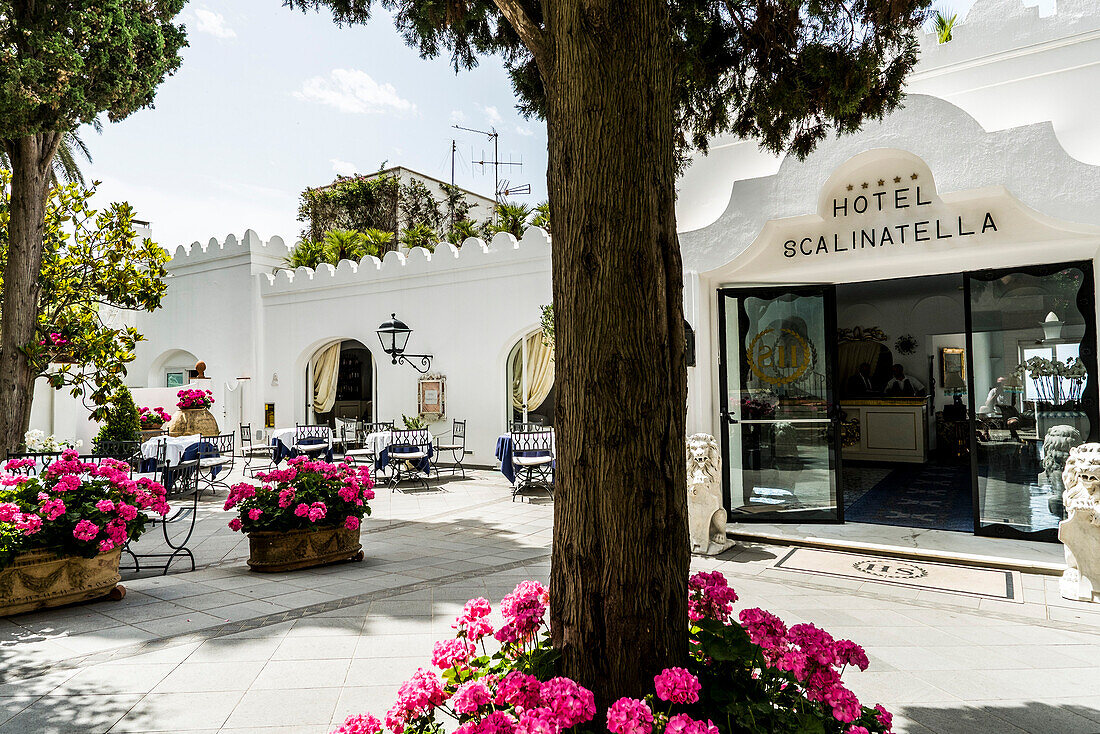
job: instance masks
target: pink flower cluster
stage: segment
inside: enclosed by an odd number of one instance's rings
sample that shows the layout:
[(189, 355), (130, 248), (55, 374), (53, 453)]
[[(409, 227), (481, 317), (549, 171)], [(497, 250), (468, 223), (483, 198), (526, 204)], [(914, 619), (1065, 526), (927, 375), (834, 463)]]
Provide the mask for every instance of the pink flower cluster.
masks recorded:
[(452, 627), (458, 631), (458, 636), (473, 641), (477, 641), (494, 632), (492, 624), (487, 618), (491, 611), (490, 603), (485, 598), (477, 598), (467, 601)]
[[(98, 463), (81, 461), (76, 450), (68, 449), (38, 477), (20, 476), (16, 482), (9, 476), (0, 477), (0, 485), (16, 488), (7, 491), (9, 500), (0, 504), (0, 523), (11, 524), (23, 538), (41, 534), (42, 539), (34, 541), (54, 547), (76, 542), (94, 544), (98, 552), (106, 552), (125, 544), (134, 531), (132, 526), (142, 510), (165, 516), (169, 511), (164, 489), (160, 484), (147, 478), (131, 480), (128, 464), (112, 459), (103, 459)], [(27, 467), (28, 458), (4, 463), (4, 471), (14, 471)]]
[(608, 709), (606, 717), (607, 729), (614, 734), (651, 734), (653, 727), (653, 714), (648, 704), (642, 700), (624, 697), (618, 700)]
[(835, 719), (843, 723), (853, 722), (862, 715), (862, 706), (856, 696), (842, 684), (841, 675), (845, 666), (852, 665), (863, 671), (870, 664), (863, 648), (849, 640), (836, 640), (828, 633), (811, 624), (800, 624), (787, 628), (776, 616), (760, 609), (746, 609), (741, 612), (739, 618), (751, 641), (761, 648), (766, 663), (778, 670), (790, 673), (798, 681), (807, 700), (824, 704), (830, 708)]
[(382, 723), (375, 717), (368, 714), (357, 715), (349, 716), (341, 726), (331, 734), (379, 734), (382, 729)]
[(213, 405), (214, 401), (211, 390), (189, 389), (185, 388), (177, 391), (177, 407), (181, 409), (206, 409)]
[(512, 644), (523, 644), (533, 639), (541, 624), (548, 605), (548, 589), (539, 582), (528, 580), (520, 583), (514, 590), (502, 599), (500, 609), (506, 623), (496, 632), (495, 637), (500, 642)]
[(697, 677), (687, 670), (679, 667), (671, 667), (663, 671), (653, 679), (657, 695), (661, 700), (678, 704), (690, 704), (698, 701), (701, 685)]
[(688, 613), (689, 619), (694, 622), (704, 619), (710, 619), (725, 623), (729, 620), (732, 610), (732, 603), (737, 600), (737, 595), (720, 572), (699, 572), (690, 577), (688, 586), (689, 590)]
[(64, 346), (69, 344), (70, 340), (64, 338), (62, 334), (55, 332), (50, 332), (47, 339), (43, 339), (39, 341), (39, 345), (51, 346)]
[(138, 409), (140, 422), (142, 430), (148, 430), (157, 429), (165, 423), (171, 421), (171, 415), (167, 413), (164, 409), (158, 406), (151, 409), (148, 407), (143, 406)]
[(432, 664), (441, 669), (462, 667), (474, 657), (475, 651), (474, 644), (463, 639), (457, 638), (448, 640), (442, 640), (435, 643), (431, 659)]
[(292, 527), (296, 524), (305, 527), (316, 524), (337, 525), (350, 530), (359, 529), (362, 515), (370, 512), (367, 502), (375, 497), (368, 467), (353, 467), (345, 463), (335, 464), (299, 456), (289, 460), (285, 468), (255, 475), (262, 483), (260, 488), (246, 482), (232, 486), (224, 506), (226, 510), (236, 509), (239, 515), (228, 523), (233, 530), (245, 530)]

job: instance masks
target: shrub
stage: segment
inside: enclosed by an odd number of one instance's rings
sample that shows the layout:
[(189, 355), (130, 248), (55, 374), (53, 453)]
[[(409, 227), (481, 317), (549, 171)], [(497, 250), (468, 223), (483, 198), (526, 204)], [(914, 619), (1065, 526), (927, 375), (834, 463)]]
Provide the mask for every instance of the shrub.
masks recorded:
[(141, 437), (141, 426), (138, 410), (129, 391), (126, 387), (121, 387), (112, 397), (105, 422), (101, 427), (94, 441), (97, 453), (101, 451), (102, 443), (108, 441), (139, 441)]
[(233, 486), (224, 505), (225, 510), (237, 509), (238, 516), (229, 522), (230, 529), (247, 532), (268, 530), (283, 531), (332, 526), (340, 526), (350, 529), (358, 529), (362, 516), (371, 514), (367, 501), (374, 499), (373, 482), (366, 467), (354, 468), (345, 463), (337, 465), (300, 456), (289, 460), (286, 468), (256, 475), (262, 482), (260, 488), (245, 482)]
[[(458, 720), (457, 734), (555, 734), (595, 719), (613, 734), (882, 734), (890, 731), (891, 716), (883, 707), (865, 708), (840, 680), (845, 666), (868, 667), (866, 655), (856, 643), (836, 639), (811, 624), (787, 626), (760, 608), (741, 611), (739, 624), (730, 618), (737, 597), (720, 572), (698, 573), (689, 580), (689, 615), (691, 625), (687, 668), (667, 668), (654, 677), (654, 691), (641, 699), (621, 698), (597, 719), (591, 693), (567, 678), (551, 678), (555, 657), (544, 621), (549, 596), (543, 585), (525, 580), (499, 604), (504, 624), (496, 631), (488, 619), (491, 610), (487, 599), (469, 600), (454, 624), (456, 639), (436, 642), (431, 661), (443, 675), (421, 669), (399, 689), (398, 698), (384, 718), (392, 734), (430, 734), (444, 730), (436, 715), (442, 713)], [(374, 716), (352, 716), (333, 734), (378, 734), (383, 726)], [(491, 635), (501, 646), (491, 653), (484, 642)]]
[(8, 565), (15, 553), (47, 548), (59, 556), (72, 555), (90, 557), (113, 549), (139, 537), (148, 519), (143, 510), (165, 516), (169, 510), (163, 486), (147, 478), (131, 481), (126, 463), (112, 459), (104, 459), (98, 463), (79, 461), (76, 450), (68, 449), (38, 477), (8, 474), (35, 465), (32, 459), (15, 459), (4, 463), (5, 474), (0, 477), (0, 569)]

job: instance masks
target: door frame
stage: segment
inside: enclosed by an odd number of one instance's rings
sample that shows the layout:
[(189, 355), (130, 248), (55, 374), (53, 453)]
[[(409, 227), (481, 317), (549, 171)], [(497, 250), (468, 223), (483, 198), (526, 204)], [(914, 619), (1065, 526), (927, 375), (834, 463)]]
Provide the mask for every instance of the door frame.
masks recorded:
[[(804, 284), (799, 285), (735, 286), (717, 288), (716, 297), (718, 320), (719, 423), (722, 458), (722, 481), (723, 503), (728, 515), (732, 511), (730, 437), (726, 360), (730, 357), (726, 340), (726, 315), (724, 299), (733, 299), (737, 304), (739, 316), (744, 316), (740, 299), (746, 296), (769, 299), (785, 295), (822, 296), (825, 339), (824, 349), (826, 396), (828, 415), (832, 422), (830, 447), (834, 457), (833, 478), (836, 490), (836, 519), (821, 519), (792, 518), (789, 522), (800, 524), (843, 524), (844, 520), (839, 393), (836, 383), (838, 342), (837, 337), (837, 317), (836, 284)], [(773, 518), (739, 517), (735, 521), (749, 523), (782, 523)], [(748, 328), (747, 318), (738, 318), (739, 343), (743, 344)], [(741, 359), (740, 346), (734, 358)]]
[(1087, 378), (1081, 396), (1081, 403), (1090, 424), (1089, 435), (1084, 438), (1085, 442), (1095, 442), (1100, 436), (1100, 403), (1098, 399), (1097, 336), (1094, 265), (1092, 260), (1085, 260), (968, 271), (964, 272), (964, 306), (966, 333), (966, 358), (970, 445), (970, 462), (974, 519), (974, 535), (979, 536), (1045, 542), (1057, 542), (1057, 528), (1026, 532), (1001, 524), (981, 525), (981, 517), (978, 456), (977, 450), (975, 376), (973, 358), (973, 318), (971, 302), (971, 280), (991, 281), (1016, 273), (1040, 276), (1050, 275), (1069, 268), (1079, 268), (1083, 277), (1077, 300), (1077, 306), (1085, 321), (1085, 330), (1081, 342), (1080, 359), (1085, 365)]

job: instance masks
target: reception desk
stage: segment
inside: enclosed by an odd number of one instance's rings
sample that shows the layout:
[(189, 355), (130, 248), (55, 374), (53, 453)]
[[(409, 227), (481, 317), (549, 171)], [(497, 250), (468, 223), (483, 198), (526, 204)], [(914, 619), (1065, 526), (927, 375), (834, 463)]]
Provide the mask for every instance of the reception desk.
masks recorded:
[(896, 462), (923, 463), (927, 461), (928, 445), (928, 398), (885, 397), (841, 400), (841, 409), (845, 415), (842, 424), (842, 455), (844, 459)]

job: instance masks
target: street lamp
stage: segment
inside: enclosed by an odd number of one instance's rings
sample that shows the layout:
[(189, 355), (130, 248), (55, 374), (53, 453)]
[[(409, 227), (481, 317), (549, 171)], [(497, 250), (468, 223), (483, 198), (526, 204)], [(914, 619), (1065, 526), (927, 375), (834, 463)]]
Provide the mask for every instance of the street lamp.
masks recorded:
[[(431, 365), (432, 355), (414, 354), (406, 354), (405, 349), (412, 331), (405, 323), (396, 318), (396, 314), (391, 314), (391, 320), (385, 322), (376, 330), (383, 350), (386, 354), (391, 356), (392, 364), (404, 363), (409, 365), (422, 374), (426, 373)], [(413, 362), (412, 360), (419, 360), (419, 365)]]

